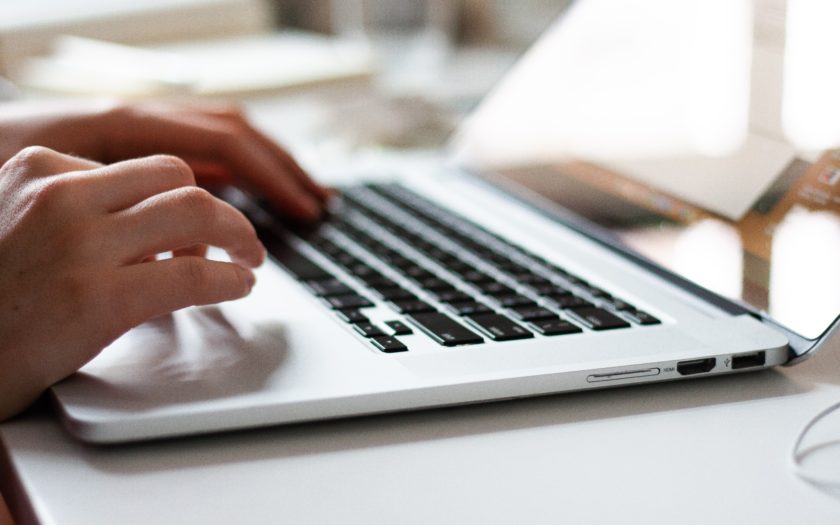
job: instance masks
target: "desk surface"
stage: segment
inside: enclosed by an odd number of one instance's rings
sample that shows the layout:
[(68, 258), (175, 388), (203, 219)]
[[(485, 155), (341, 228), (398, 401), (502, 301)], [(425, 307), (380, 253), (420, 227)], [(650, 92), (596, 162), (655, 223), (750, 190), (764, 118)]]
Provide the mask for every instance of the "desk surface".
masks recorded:
[(69, 439), (48, 409), (35, 410), (0, 427), (0, 437), (6, 458), (0, 474), (2, 490), (14, 512), (33, 512), (39, 522), (63, 524), (306, 523), (557, 523), (559, 519), (572, 523), (837, 523), (840, 518), (840, 495), (801, 481), (788, 467), (788, 452), (798, 432), (815, 413), (840, 399), (840, 340), (800, 366), (752, 374), (538, 398), (499, 403), (303, 425), (146, 444), (101, 448), (87, 446)]

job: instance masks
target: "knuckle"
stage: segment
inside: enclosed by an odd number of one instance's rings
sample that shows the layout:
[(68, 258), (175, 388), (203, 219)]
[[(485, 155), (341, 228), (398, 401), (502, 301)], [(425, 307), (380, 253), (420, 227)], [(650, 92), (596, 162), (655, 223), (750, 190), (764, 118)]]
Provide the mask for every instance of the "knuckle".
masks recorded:
[(205, 288), (211, 284), (211, 275), (206, 264), (202, 258), (196, 257), (181, 257), (184, 277), (193, 288), (200, 289)]
[(33, 145), (34, 146), (29, 146), (21, 150), (16, 157), (28, 160), (37, 161), (50, 158), (57, 154), (56, 152), (43, 146)]
[(73, 197), (72, 185), (62, 177), (50, 177), (39, 182), (32, 191), (31, 198), (36, 206), (43, 211), (55, 212), (72, 208), (77, 199)]
[(12, 159), (13, 162), (27, 170), (38, 172), (43, 171), (58, 155), (58, 153), (48, 148), (41, 146), (29, 146), (18, 152)]
[(205, 220), (210, 219), (216, 214), (216, 200), (210, 193), (203, 189), (193, 186), (189, 186), (179, 190), (179, 201), (190, 213)]
[(194, 173), (189, 165), (182, 159), (176, 156), (170, 155), (156, 155), (150, 159), (153, 164), (161, 166), (165, 171), (167, 175), (175, 177), (182, 185), (195, 185), (195, 180)]

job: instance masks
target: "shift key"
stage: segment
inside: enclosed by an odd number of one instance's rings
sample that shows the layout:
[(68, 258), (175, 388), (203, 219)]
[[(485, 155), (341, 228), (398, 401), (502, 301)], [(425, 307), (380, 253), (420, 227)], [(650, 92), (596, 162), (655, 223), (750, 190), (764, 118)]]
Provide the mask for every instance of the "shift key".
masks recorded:
[(449, 317), (439, 312), (432, 312), (428, 313), (418, 313), (407, 315), (407, 319), (419, 327), (425, 333), (441, 345), (446, 346), (453, 346), (473, 344), (478, 344), (483, 342), (483, 338), (453, 320)]

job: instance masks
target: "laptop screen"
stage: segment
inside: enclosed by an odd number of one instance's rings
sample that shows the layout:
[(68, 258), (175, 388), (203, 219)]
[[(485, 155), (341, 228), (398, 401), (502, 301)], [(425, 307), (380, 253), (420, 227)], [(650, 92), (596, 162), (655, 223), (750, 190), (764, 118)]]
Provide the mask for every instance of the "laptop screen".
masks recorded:
[(635, 250), (667, 268), (715, 292), (765, 312), (791, 330), (809, 339), (818, 338), (840, 314), (840, 68), (835, 67), (840, 45), (830, 24), (840, 18), (840, 3), (803, 0), (719, 0), (700, 2), (692, 0), (576, 1), (540, 39), (462, 126), (454, 142), (456, 157), (468, 166), (497, 172), (535, 190), (609, 230)]

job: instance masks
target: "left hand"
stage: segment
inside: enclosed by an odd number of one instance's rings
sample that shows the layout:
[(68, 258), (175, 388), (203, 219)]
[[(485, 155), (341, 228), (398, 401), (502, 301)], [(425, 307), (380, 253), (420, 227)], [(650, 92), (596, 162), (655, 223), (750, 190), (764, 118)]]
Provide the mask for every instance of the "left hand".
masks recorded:
[(225, 181), (256, 191), (270, 201), (281, 214), (292, 220), (312, 221), (319, 217), (331, 191), (314, 182), (297, 163), (288, 152), (250, 125), (240, 110), (230, 105), (199, 105), (153, 102), (133, 104), (106, 102), (79, 104), (60, 103), (50, 104), (21, 102), (0, 105), (0, 166), (25, 147), (36, 145), (107, 164), (157, 154), (167, 154), (179, 157), (188, 163), (196, 174), (198, 183)]

